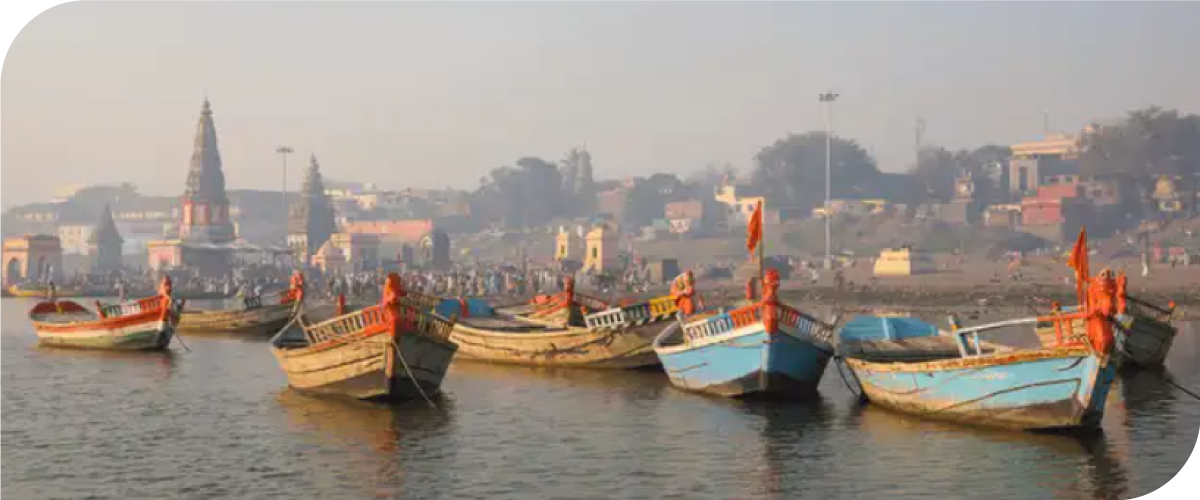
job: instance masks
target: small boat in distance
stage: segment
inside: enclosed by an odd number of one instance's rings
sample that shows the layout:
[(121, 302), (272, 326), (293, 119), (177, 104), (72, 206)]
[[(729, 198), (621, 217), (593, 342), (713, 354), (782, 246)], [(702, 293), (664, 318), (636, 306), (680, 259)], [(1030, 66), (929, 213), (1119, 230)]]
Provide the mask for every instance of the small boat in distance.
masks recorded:
[(345, 396), (360, 399), (397, 399), (428, 398), (439, 392), (443, 378), (458, 347), (449, 337), (454, 323), (426, 309), (418, 309), (403, 303), (404, 292), (398, 274), (392, 273), (386, 277), (380, 304), (347, 313), (341, 300), (332, 318), (314, 322), (303, 309), (291, 323), (271, 339), (272, 350), (293, 389), (314, 394)]
[[(51, 293), (49, 284), (41, 283), (26, 283), (24, 284), (14, 284), (9, 286), (6, 290), (8, 296), (27, 298), (43, 298), (48, 297)], [(85, 297), (97, 297), (105, 295), (111, 292), (110, 290), (105, 290), (98, 288), (88, 288), (68, 286), (61, 287), (55, 286), (53, 292), (54, 297), (78, 298)]]
[(304, 295), (304, 278), (297, 270), (293, 275), (288, 289), (258, 296), (249, 297), (239, 300), (236, 307), (217, 310), (189, 310), (183, 312), (178, 329), (180, 333), (199, 332), (231, 333), (274, 334), (284, 327), (298, 311)]
[(73, 301), (53, 299), (37, 303), (29, 313), (40, 344), (50, 346), (95, 349), (124, 350), (161, 350), (167, 347), (176, 328), (184, 302), (172, 298), (170, 277), (163, 277), (157, 296), (105, 306), (101, 305), (94, 312)]
[(779, 302), (777, 297), (780, 280), (778, 271), (769, 268), (764, 275), (762, 300), (730, 311), (719, 311), (681, 317), (677, 325), (660, 333), (653, 345), (673, 385), (683, 390), (729, 397), (775, 397), (814, 394), (834, 351), (829, 342), (835, 327)]
[[(533, 298), (527, 306), (507, 309), (503, 312), (509, 312), (540, 321), (565, 326), (573, 324), (577, 326), (586, 322), (584, 316), (594, 313), (611, 309), (613, 305), (601, 299), (581, 293), (573, 289), (573, 278), (564, 278), (564, 291), (556, 294), (540, 295)], [(572, 290), (568, 294), (565, 288), (567, 279), (572, 280)]]

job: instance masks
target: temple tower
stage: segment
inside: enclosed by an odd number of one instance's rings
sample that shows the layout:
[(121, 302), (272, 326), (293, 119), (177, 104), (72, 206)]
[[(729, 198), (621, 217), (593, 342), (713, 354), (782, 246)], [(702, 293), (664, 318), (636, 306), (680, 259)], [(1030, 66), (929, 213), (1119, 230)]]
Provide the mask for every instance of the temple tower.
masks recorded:
[(94, 256), (93, 271), (100, 272), (110, 272), (120, 270), (122, 266), (122, 250), (123, 240), (115, 223), (109, 206), (105, 204), (100, 220), (92, 232), (88, 240), (88, 252)]
[(336, 218), (331, 199), (326, 192), (317, 159), (313, 154), (310, 159), (310, 165), (302, 187), (300, 201), (293, 209), (289, 219), (288, 238), (289, 244), (303, 262), (307, 262), (330, 238), (337, 230)]
[(179, 236), (184, 242), (211, 243), (229, 243), (235, 239), (234, 229), (229, 217), (229, 203), (225, 189), (225, 183), (210, 103), (205, 98), (197, 126), (187, 183), (182, 202), (182, 219), (179, 229)]

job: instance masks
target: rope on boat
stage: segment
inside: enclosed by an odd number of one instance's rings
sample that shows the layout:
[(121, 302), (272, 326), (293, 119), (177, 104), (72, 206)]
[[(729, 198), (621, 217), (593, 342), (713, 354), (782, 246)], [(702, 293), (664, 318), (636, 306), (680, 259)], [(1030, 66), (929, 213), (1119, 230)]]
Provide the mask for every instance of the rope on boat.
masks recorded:
[[(1200, 394), (1180, 384), (1168, 373), (1164, 370), (1146, 370), (1156, 374), (1165, 382), (1170, 385), (1196, 400), (1200, 401)], [(1119, 350), (1127, 359), (1131, 357), (1129, 353), (1123, 349)]]
[(1174, 378), (1164, 371), (1160, 372), (1156, 372), (1163, 380), (1177, 389), (1195, 399), (1200, 401), (1200, 395), (1193, 391), (1179, 384)]
[[(866, 397), (861, 386), (861, 382), (854, 373), (845, 363), (844, 357), (837, 353), (836, 347), (833, 354), (833, 359), (840, 377), (850, 392), (860, 403), (866, 401)], [(833, 310), (834, 317), (829, 327), (831, 332), (835, 332), (847, 310), (836, 306)], [(847, 370), (855, 380), (856, 384), (851, 384), (845, 373)]]
[[(841, 355), (834, 355), (834, 361), (838, 372), (841, 378), (849, 390), (857, 399), (860, 403), (866, 401), (866, 397), (861, 387), (861, 383), (851, 369), (845, 366), (844, 359)], [(845, 374), (844, 370), (849, 370), (852, 376), (858, 384), (857, 388), (852, 384), (849, 381)]]
[[(182, 335), (179, 334), (177, 326), (179, 324), (177, 323), (171, 339), (177, 340), (180, 346), (184, 348), (186, 352), (192, 352), (190, 348), (183, 342)], [(182, 315), (183, 311), (183, 305), (180, 301), (179, 306), (178, 314)], [(175, 301), (171, 301), (167, 307), (169, 308), (175, 305)]]
[[(1155, 373), (1164, 381), (1194, 399), (1200, 401), (1200, 394), (1180, 384), (1168, 373), (1164, 370), (1148, 370)], [(1113, 319), (1112, 324), (1116, 326), (1128, 339), (1133, 333), (1118, 322)], [(1131, 359), (1132, 355), (1121, 346), (1118, 351), (1127, 359)]]
[(176, 332), (171, 336), (176, 340), (177, 340), (180, 346), (184, 348), (186, 352), (192, 352), (190, 348), (183, 342), (182, 337), (178, 332)]
[(410, 369), (397, 344), (393, 340), (390, 344), (396, 353), (396, 357), (400, 360), (402, 365), (408, 376), (420, 395), (434, 410), (438, 409), (437, 405), (428, 397)]
[(272, 345), (275, 345), (276, 340), (280, 338), (290, 327), (298, 321), (302, 313), (303, 305), (302, 301), (297, 301), (293, 307), (291, 313), (291, 319), (281, 328), (280, 328), (276, 334), (272, 336), (268, 343)]

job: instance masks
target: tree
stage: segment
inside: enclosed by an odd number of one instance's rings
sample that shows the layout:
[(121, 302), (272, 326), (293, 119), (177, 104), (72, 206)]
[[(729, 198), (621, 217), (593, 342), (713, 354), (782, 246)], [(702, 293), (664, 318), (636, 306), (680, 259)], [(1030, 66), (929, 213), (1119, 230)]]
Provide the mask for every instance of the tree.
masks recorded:
[(649, 225), (655, 219), (660, 219), (665, 216), (664, 209), (666, 203), (686, 199), (689, 191), (683, 182), (676, 176), (672, 174), (656, 173), (647, 178), (636, 180), (634, 185), (627, 195), (624, 216), (624, 221), (637, 226)]
[(952, 152), (944, 148), (936, 146), (925, 146), (920, 149), (918, 156), (918, 161), (911, 172), (918, 180), (923, 191), (918, 198), (928, 202), (946, 203), (955, 195), (953, 191), (955, 179), (965, 170), (966, 160), (964, 152)]
[(493, 170), (488, 177), (481, 178), (481, 186), (474, 194), (472, 199), (473, 213), (482, 214), (487, 222), (510, 227), (525, 227), (545, 224), (559, 214), (562, 203), (562, 178), (556, 165), (537, 157), (523, 157), (515, 162), (515, 166), (504, 166)]
[[(755, 157), (757, 166), (752, 178), (753, 185), (771, 198), (813, 207), (823, 204), (825, 191), (826, 135), (822, 132), (810, 132), (802, 135), (791, 135), (763, 148)], [(855, 141), (834, 136), (831, 141), (831, 193), (834, 198), (873, 196), (878, 184), (879, 171), (874, 159)]]
[[(1187, 198), (1194, 199), (1195, 177), (1200, 171), (1200, 116), (1192, 114), (1182, 115), (1177, 111), (1154, 107), (1132, 111), (1121, 121), (1113, 125), (1093, 127), (1082, 138), (1080, 160), (1083, 173), (1089, 176), (1118, 178), (1134, 186), (1143, 206), (1149, 205), (1151, 192), (1158, 176), (1166, 176), (1184, 181), (1177, 184), (1188, 194)], [(1138, 207), (1127, 207), (1134, 210)]]
[(560, 163), (559, 169), (562, 179), (562, 187), (564, 203), (563, 209), (570, 215), (578, 216), (591, 215), (595, 210), (597, 190), (593, 176), (592, 158), (589, 152), (583, 148), (572, 148)]
[(988, 205), (1003, 199), (1003, 188), (996, 181), (989, 170), (994, 165), (999, 164), (1002, 169), (1011, 155), (1011, 151), (1008, 147), (992, 145), (987, 145), (971, 151), (965, 150), (953, 151), (937, 146), (926, 146), (921, 149), (918, 162), (911, 170), (922, 192), (917, 193), (917, 198), (928, 202), (947, 203), (955, 197), (954, 187), (958, 179), (968, 175), (975, 186), (974, 199)]

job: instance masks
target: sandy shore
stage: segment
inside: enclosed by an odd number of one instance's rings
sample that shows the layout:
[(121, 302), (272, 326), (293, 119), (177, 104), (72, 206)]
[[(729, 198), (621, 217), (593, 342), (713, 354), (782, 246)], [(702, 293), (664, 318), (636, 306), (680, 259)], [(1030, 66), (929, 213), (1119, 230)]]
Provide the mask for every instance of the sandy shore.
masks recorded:
[[(848, 310), (889, 308), (930, 311), (992, 310), (1002, 308), (1018, 311), (1045, 310), (1053, 300), (1068, 305), (1076, 301), (1071, 269), (1048, 258), (1028, 259), (1021, 267), (1020, 279), (1011, 278), (1006, 264), (999, 262), (970, 262), (960, 264), (947, 260), (938, 261), (939, 272), (907, 277), (875, 277), (869, 265), (861, 264), (844, 270), (845, 285), (838, 289), (830, 272), (821, 271), (815, 284), (806, 272), (796, 273), (782, 284), (784, 296), (793, 301)], [(1129, 291), (1131, 295), (1155, 304), (1177, 303), (1179, 317), (1200, 318), (1200, 264), (1188, 268), (1159, 265), (1152, 268), (1150, 277), (1142, 277), (1139, 261), (1093, 262), (1093, 275), (1106, 267), (1116, 270), (1125, 269), (1129, 275)], [(744, 295), (744, 283), (736, 283), (731, 280), (720, 280), (715, 284), (714, 299), (726, 300)]]

